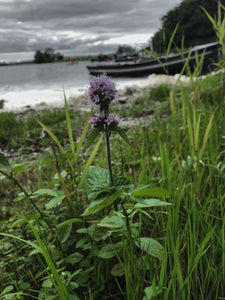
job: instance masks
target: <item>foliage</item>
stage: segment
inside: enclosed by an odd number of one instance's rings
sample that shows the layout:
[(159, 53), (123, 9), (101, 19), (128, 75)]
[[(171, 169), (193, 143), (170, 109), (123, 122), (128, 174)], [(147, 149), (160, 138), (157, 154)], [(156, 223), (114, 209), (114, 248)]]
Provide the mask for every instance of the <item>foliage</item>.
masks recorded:
[[(26, 115), (18, 115), (12, 112), (0, 112), (0, 145), (5, 148), (9, 150), (13, 148), (17, 150), (21, 149), (26, 152), (30, 149), (35, 149), (40, 150), (41, 146), (42, 134), (39, 126), (33, 117), (35, 113), (31, 112)], [(53, 110), (45, 110), (41, 112), (35, 114), (37, 118), (45, 124), (57, 135), (59, 139), (62, 143), (66, 143), (68, 141), (68, 137), (66, 134), (65, 125), (66, 127), (65, 112), (60, 109), (55, 109)], [(71, 117), (71, 123), (77, 129), (73, 132), (74, 138), (82, 131), (82, 128), (80, 122), (81, 119), (85, 118), (85, 114), (80, 112), (78, 114), (75, 110), (74, 113)]]
[(56, 54), (55, 51), (51, 48), (47, 48), (43, 51), (38, 50), (35, 52), (34, 59), (34, 63), (47, 63), (60, 60), (63, 60), (63, 55), (58, 52)]
[(132, 54), (136, 52), (134, 48), (132, 46), (126, 45), (120, 45), (117, 50), (116, 53), (117, 55), (126, 54)]
[[(216, 40), (216, 36), (212, 27), (210, 21), (204, 12), (202, 6), (214, 19), (218, 14), (218, 6), (217, 1), (211, 0), (183, 0), (180, 5), (171, 10), (165, 15), (162, 18), (162, 28), (153, 36), (152, 41), (153, 47), (156, 52), (160, 53), (165, 52), (168, 46), (170, 38), (176, 25), (179, 24), (179, 26), (173, 42), (173, 48), (192, 47), (196, 45), (207, 43), (211, 42)], [(221, 0), (221, 4), (225, 4), (224, 0)]]

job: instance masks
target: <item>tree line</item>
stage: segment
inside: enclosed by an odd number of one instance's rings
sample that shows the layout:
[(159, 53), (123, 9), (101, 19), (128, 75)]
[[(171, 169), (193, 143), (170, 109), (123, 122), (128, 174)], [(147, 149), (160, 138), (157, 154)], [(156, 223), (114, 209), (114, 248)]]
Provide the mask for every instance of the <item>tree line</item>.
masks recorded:
[[(170, 39), (177, 24), (179, 24), (179, 26), (173, 41), (173, 48), (177, 47), (180, 48), (185, 47), (185, 48), (211, 42), (216, 41), (216, 35), (213, 28), (211, 23), (208, 19), (205, 13), (202, 8), (203, 6), (211, 16), (217, 17), (218, 13), (218, 1), (214, 0), (183, 0), (181, 4), (168, 12), (167, 14), (162, 17), (162, 26), (160, 30), (153, 36), (152, 41), (152, 45), (155, 52), (159, 53), (163, 53), (167, 49)], [(220, 3), (225, 6), (225, 0), (220, 0)]]
[(57, 61), (65, 59), (64, 58), (64, 57), (61, 53), (57, 52), (56, 52), (51, 48), (47, 48), (43, 51), (38, 50), (35, 52), (34, 59), (34, 63), (45, 63)]

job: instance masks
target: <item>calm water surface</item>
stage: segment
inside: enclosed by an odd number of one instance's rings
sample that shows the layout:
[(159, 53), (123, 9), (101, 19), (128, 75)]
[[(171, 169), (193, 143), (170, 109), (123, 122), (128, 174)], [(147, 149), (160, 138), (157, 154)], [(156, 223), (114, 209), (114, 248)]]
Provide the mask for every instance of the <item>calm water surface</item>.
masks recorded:
[[(54, 105), (63, 104), (63, 88), (66, 92), (67, 97), (83, 94), (87, 89), (91, 78), (86, 67), (91, 62), (81, 62), (70, 65), (65, 62), (63, 63), (33, 64), (5, 66), (0, 67), (0, 99), (5, 99), (5, 110), (12, 110), (26, 106), (33, 106), (38, 104), (44, 102), (50, 105)], [(115, 78), (114, 80), (121, 88), (124, 84), (140, 81), (142, 78), (133, 79), (129, 78)], [(147, 77), (143, 77), (144, 80)]]

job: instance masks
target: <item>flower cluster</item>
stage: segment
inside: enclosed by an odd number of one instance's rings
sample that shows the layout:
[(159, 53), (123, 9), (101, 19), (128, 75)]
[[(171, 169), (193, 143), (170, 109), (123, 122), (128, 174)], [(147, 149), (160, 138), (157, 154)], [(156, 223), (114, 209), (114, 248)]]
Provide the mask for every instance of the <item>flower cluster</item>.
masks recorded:
[(88, 92), (88, 97), (91, 104), (91, 105), (96, 106), (94, 107), (99, 106), (103, 108), (107, 106), (110, 102), (115, 102), (117, 97), (117, 92), (116, 88), (115, 83), (111, 82), (106, 76), (101, 76), (99, 77), (94, 77), (90, 83), (90, 86)]
[(93, 128), (99, 128), (104, 131), (111, 130), (121, 122), (121, 118), (115, 115), (116, 114), (109, 113), (109, 104), (116, 101), (117, 97), (117, 92), (116, 85), (105, 76), (101, 76), (99, 77), (94, 77), (90, 83), (90, 86), (88, 92), (88, 97), (90, 102), (92, 106), (99, 108), (99, 113), (96, 113), (89, 122)]
[(92, 128), (100, 128), (104, 130), (106, 129), (106, 124), (108, 128), (110, 130), (111, 130), (116, 126), (120, 124), (121, 122), (121, 118), (118, 116), (112, 113), (107, 114), (107, 116), (104, 112), (100, 112), (95, 114), (95, 117), (91, 117), (93, 118), (88, 122), (91, 124)]

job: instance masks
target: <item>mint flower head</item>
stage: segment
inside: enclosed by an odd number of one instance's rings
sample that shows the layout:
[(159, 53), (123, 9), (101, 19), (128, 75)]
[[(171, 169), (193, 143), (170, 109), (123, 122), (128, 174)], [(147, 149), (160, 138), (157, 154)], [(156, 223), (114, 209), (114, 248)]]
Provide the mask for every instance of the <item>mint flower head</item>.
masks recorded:
[(117, 95), (117, 91), (115, 83), (109, 80), (107, 76), (101, 76), (99, 77), (94, 77), (90, 83), (90, 86), (88, 92), (88, 97), (91, 104), (92, 105), (96, 107), (100, 106), (100, 111), (102, 111), (107, 108), (109, 103), (114, 102), (116, 101)]
[(106, 125), (109, 130), (112, 130), (113, 128), (121, 123), (121, 118), (118, 116), (112, 113), (107, 114), (107, 116), (104, 112), (100, 112), (95, 114), (95, 117), (91, 117), (93, 118), (88, 122), (91, 124), (92, 128), (99, 128), (105, 131), (106, 127)]

